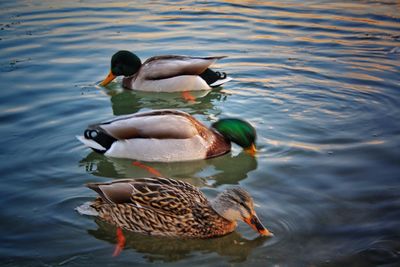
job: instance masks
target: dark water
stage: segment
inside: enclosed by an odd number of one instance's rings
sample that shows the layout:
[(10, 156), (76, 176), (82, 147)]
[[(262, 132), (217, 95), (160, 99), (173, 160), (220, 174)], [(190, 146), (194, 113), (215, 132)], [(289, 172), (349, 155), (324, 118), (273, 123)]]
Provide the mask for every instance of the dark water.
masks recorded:
[[(303, 1), (198, 1), (122, 1), (0, 1), (0, 104), (0, 174), (0, 266), (128, 266), (157, 264), (188, 266), (400, 266), (400, 252), (400, 5), (398, 1)], [(236, 232), (222, 238), (186, 241), (147, 237), (136, 234), (127, 235), (127, 247), (118, 258), (111, 257), (115, 242), (115, 228), (76, 213), (73, 209), (96, 195), (82, 185), (91, 181), (105, 181), (119, 177), (139, 177), (148, 175), (145, 170), (132, 166), (130, 160), (112, 159), (90, 152), (75, 139), (89, 123), (101, 121), (120, 115), (158, 108), (177, 108), (188, 112), (207, 124), (220, 117), (233, 116), (249, 120), (257, 127), (260, 152), (255, 160), (235, 148), (233, 153), (212, 160), (170, 164), (149, 164), (165, 175), (193, 183), (211, 198), (230, 184), (239, 184), (248, 190), (260, 206), (257, 211), (264, 224), (276, 234), (272, 239), (261, 238), (246, 225), (240, 224)], [(120, 48), (134, 51), (143, 59), (156, 54), (228, 55), (215, 66), (227, 72), (235, 79), (224, 87), (198, 96), (195, 103), (187, 103), (177, 94), (149, 94), (125, 91), (116, 83), (108, 90), (95, 86), (108, 73), (110, 56)]]

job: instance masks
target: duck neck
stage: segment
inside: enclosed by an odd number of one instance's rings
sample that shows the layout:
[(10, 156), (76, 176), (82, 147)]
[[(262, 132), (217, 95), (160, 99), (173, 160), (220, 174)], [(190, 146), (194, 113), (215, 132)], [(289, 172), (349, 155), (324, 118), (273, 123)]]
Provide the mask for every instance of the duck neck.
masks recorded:
[(219, 194), (211, 203), (211, 206), (216, 213), (221, 217), (230, 222), (236, 222), (236, 217), (235, 210), (229, 207), (228, 202), (227, 204), (225, 200), (223, 194)]
[(216, 198), (211, 201), (210, 200), (210, 205), (215, 212), (221, 217), (225, 217), (222, 215), (224, 214), (224, 210), (220, 203), (218, 195)]
[(122, 84), (124, 88), (133, 89), (133, 83), (136, 79), (137, 77), (137, 73), (134, 74), (130, 76), (124, 77), (123, 76)]
[(213, 226), (212, 235), (215, 236), (222, 236), (228, 234), (232, 232), (236, 229), (237, 225), (237, 221), (232, 221), (226, 218), (225, 218), (224, 214), (226, 210), (217, 199), (214, 199), (210, 204), (212, 208), (212, 209), (216, 214), (218, 216), (214, 219)]

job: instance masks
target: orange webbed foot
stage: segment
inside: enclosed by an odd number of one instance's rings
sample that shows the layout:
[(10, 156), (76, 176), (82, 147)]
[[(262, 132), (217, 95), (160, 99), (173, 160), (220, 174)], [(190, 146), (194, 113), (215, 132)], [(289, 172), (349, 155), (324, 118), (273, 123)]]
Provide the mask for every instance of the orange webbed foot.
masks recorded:
[(121, 228), (118, 227), (116, 231), (116, 237), (117, 243), (112, 256), (114, 257), (119, 256), (122, 251), (124, 248), (126, 243), (126, 239), (123, 233)]
[(182, 98), (187, 101), (191, 103), (194, 103), (196, 98), (188, 91), (183, 91), (182, 94)]

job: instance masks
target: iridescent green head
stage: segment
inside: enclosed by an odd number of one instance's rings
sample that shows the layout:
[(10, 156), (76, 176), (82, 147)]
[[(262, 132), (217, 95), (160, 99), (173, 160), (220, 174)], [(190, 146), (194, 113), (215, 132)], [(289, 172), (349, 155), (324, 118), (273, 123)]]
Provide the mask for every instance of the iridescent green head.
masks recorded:
[(244, 120), (232, 118), (228, 118), (226, 119), (222, 119), (212, 124), (212, 127), (220, 133), (227, 139), (231, 141), (244, 148), (248, 152), (253, 155), (254, 155), (256, 151), (255, 146), (256, 136), (256, 132), (253, 126)]
[(114, 74), (114, 75), (118, 76), (122, 75), (127, 77), (132, 75), (136, 73), (140, 68), (141, 66), (141, 60), (133, 53), (125, 50), (121, 50), (116, 53), (112, 56), (111, 63), (111, 70)]
[(132, 75), (138, 72), (141, 66), (141, 61), (135, 54), (125, 50), (121, 50), (116, 53), (112, 56), (111, 63), (111, 69), (108, 75), (100, 85), (105, 86), (108, 84), (118, 76), (123, 76), (127, 77)]

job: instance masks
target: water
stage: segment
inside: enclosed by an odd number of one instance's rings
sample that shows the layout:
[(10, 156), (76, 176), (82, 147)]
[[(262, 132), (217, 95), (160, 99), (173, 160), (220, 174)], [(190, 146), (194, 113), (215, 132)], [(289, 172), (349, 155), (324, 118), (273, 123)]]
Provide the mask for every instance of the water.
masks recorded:
[[(396, 1), (358, 1), (354, 3), (325, 1), (256, 2), (232, 1), (129, 1), (125, 2), (20, 0), (0, 2), (0, 105), (0, 174), (0, 261), (2, 266), (105, 266), (150, 265), (205, 266), (400, 266), (400, 151), (400, 96), (400, 4)], [(146, 171), (132, 165), (130, 160), (106, 158), (83, 147), (75, 138), (90, 123), (107, 120), (119, 115), (158, 108), (177, 108), (190, 113), (207, 125), (221, 117), (233, 116), (247, 119), (257, 128), (259, 153), (254, 160), (235, 146), (232, 153), (219, 158), (195, 162), (166, 164), (148, 164), (167, 176), (187, 181), (201, 188), (211, 198), (231, 184), (239, 184), (248, 190), (260, 206), (257, 211), (261, 220), (275, 235), (274, 239), (261, 238), (246, 225), (240, 224), (236, 232), (225, 237), (208, 240), (174, 240), (127, 234), (127, 246), (119, 257), (111, 257), (115, 243), (115, 228), (75, 212), (75, 207), (94, 198), (96, 194), (83, 186), (86, 182), (105, 181), (115, 178), (147, 176)], [(125, 91), (116, 83), (108, 90), (96, 86), (108, 73), (110, 56), (119, 49), (135, 51), (142, 59), (159, 54), (181, 54), (201, 56), (224, 55), (230, 56), (218, 62), (214, 68), (225, 71), (235, 79), (223, 87), (198, 96), (195, 103), (186, 102), (177, 94), (154, 94)]]

